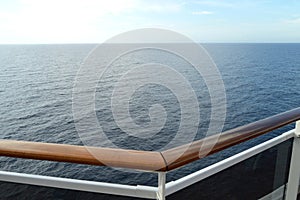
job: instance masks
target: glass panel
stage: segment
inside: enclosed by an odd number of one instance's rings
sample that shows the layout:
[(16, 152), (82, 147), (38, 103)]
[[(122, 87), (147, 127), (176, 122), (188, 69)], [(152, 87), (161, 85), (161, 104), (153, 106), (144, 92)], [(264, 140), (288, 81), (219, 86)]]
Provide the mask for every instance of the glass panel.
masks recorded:
[(24, 184), (11, 183), (7, 182), (0, 182), (0, 195), (1, 193), (0, 199), (7, 200), (15, 199), (20, 200), (49, 200), (92, 200), (98, 199), (105, 200), (143, 200), (143, 198), (126, 197), (114, 195), (102, 194), (95, 193), (89, 192), (84, 192), (72, 190), (52, 188), (48, 187), (36, 186)]
[(297, 200), (300, 200), (300, 187), (299, 185), (298, 192)]
[(242, 162), (201, 181), (175, 193), (167, 197), (167, 200), (179, 200), (184, 199), (195, 200), (204, 199), (209, 200), (220, 199), (241, 200), (239, 199), (248, 200), (260, 199), (276, 190), (277, 199), (283, 198), (284, 190), (284, 186), (287, 181), (288, 175), (289, 164), (291, 153), (292, 143), (292, 139), (291, 139), (254, 156)]

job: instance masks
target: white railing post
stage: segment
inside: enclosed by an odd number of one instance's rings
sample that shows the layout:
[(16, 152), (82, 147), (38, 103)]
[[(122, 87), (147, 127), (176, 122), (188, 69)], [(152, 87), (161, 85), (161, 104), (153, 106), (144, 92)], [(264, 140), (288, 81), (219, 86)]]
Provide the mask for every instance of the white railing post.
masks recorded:
[(297, 198), (299, 185), (300, 171), (300, 121), (297, 121), (296, 124), (295, 135), (294, 139), (292, 152), (291, 159), (289, 175), (286, 192), (286, 200), (296, 200)]
[(158, 185), (157, 200), (165, 200), (165, 196), (166, 192), (165, 194), (166, 177), (166, 173), (164, 172), (159, 172), (158, 175)]

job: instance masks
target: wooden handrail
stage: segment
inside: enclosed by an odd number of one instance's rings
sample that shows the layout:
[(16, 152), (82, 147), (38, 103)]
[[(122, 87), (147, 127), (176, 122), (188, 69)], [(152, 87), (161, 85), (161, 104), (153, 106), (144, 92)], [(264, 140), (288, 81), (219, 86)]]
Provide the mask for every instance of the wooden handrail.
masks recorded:
[[(185, 165), (199, 159), (220, 151), (235, 145), (259, 136), (271, 131), (279, 128), (296, 121), (300, 119), (300, 108), (298, 108), (261, 120), (242, 126), (226, 131), (220, 134), (215, 135), (184, 145), (177, 147), (161, 152), (167, 164), (167, 171), (172, 170)], [(181, 156), (177, 155), (181, 154)]]
[(296, 121), (300, 119), (300, 107), (287, 112), (283, 113), (243, 126), (187, 144), (161, 152), (142, 151), (107, 148), (90, 147), (71, 145), (34, 142), (30, 142), (10, 140), (0, 140), (0, 156), (4, 156), (33, 159), (76, 163), (93, 165), (106, 166), (152, 171), (169, 171), (185, 165), (194, 161), (232, 146), (248, 140), (266, 133)]
[(142, 170), (153, 171), (165, 171), (165, 163), (160, 153), (159, 152), (143, 151), (130, 150), (107, 148), (91, 147), (61, 144), (46, 143), (9, 140), (0, 140), (0, 156), (14, 157), (32, 159), (45, 160), (74, 163), (94, 165), (136, 169)]

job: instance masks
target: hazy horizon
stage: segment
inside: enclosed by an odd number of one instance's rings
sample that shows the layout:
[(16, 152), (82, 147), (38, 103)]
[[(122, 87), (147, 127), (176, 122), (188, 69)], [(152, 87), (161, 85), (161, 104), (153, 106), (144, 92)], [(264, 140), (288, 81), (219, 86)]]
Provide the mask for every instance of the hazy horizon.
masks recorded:
[[(196, 43), (203, 44), (300, 44), (300, 42), (198, 42)], [(0, 44), (1, 45), (98, 45), (103, 43), (6, 43), (8, 44), (2, 43), (4, 44)], [(127, 43), (122, 43), (125, 44), (129, 44)]]

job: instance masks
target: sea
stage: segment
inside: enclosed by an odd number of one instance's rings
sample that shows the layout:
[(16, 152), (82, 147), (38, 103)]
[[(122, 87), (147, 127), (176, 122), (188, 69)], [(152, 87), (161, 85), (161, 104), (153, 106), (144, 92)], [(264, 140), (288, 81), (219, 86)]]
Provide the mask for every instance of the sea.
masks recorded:
[[(185, 61), (168, 53), (149, 49), (129, 54), (117, 59), (99, 78), (94, 91), (94, 110), (98, 125), (105, 137), (99, 137), (90, 144), (106, 147), (143, 150), (157, 150), (162, 149), (172, 142), (172, 146), (180, 145), (190, 141), (183, 136), (175, 137), (180, 128), (189, 133), (192, 125), (196, 131), (193, 140), (205, 137), (208, 131), (212, 113), (212, 102), (209, 89), (203, 77)], [(0, 139), (17, 140), (79, 145), (89, 145), (89, 140), (85, 139), (78, 129), (78, 123), (85, 118), (84, 111), (81, 118), (74, 115), (74, 89), (80, 70), (86, 66), (87, 60), (97, 45), (93, 44), (55, 44), (51, 45), (0, 45)], [(273, 43), (244, 43), (222, 44), (202, 44), (217, 67), (224, 86), (226, 98), (226, 111), (224, 121), (218, 122), (220, 131), (224, 131), (283, 112), (300, 107), (300, 44)], [(0, 157), (0, 170), (7, 171), (97, 181), (135, 185), (157, 185), (157, 174), (107, 167), (13, 158)], [(191, 125), (179, 126), (183, 116), (189, 113), (183, 113), (183, 108), (189, 108), (189, 100), (181, 102), (175, 89), (153, 82), (135, 88), (127, 103), (129, 113), (122, 113), (117, 117), (118, 110), (112, 110), (112, 95), (119, 79), (126, 83), (123, 72), (128, 71), (134, 73), (137, 67), (146, 63), (162, 63), (172, 68), (184, 77), (192, 89), (199, 104), (199, 123)], [(249, 141), (235, 146), (219, 153), (212, 155), (169, 173), (167, 177), (168, 181), (175, 180), (250, 147), (274, 137), (294, 126), (290, 125)], [(144, 136), (142, 131), (135, 135), (132, 129), (123, 130), (122, 127), (129, 118), (133, 123), (147, 132), (149, 126), (163, 126), (152, 133)], [(163, 73), (160, 77), (161, 84), (173, 78)], [(118, 91), (125, 96), (132, 87)], [(116, 117), (123, 118), (123, 124), (114, 122)], [(182, 83), (174, 81), (171, 86), (175, 86)], [(187, 116), (188, 122), (195, 122)], [(75, 92), (87, 92), (79, 89)], [(140, 77), (132, 76), (133, 80)], [(147, 73), (147, 67), (143, 72)], [(164, 120), (158, 117), (163, 116)], [(184, 103), (186, 107), (180, 105)]]

